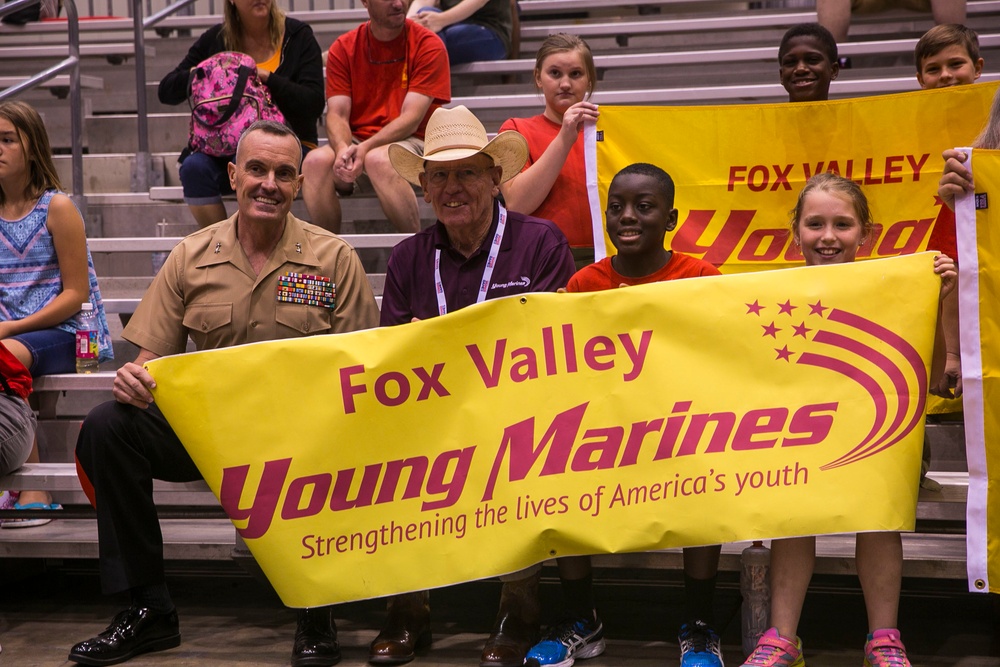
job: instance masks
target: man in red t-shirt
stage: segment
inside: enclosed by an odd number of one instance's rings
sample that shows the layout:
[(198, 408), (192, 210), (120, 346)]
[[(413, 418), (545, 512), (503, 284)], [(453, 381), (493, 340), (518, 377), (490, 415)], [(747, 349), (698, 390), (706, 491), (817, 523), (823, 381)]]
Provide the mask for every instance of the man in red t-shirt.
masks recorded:
[(327, 86), (326, 132), (329, 144), (309, 152), (303, 163), (303, 197), (313, 223), (338, 232), (341, 220), (340, 196), (352, 194), (361, 173), (367, 174), (387, 218), (401, 232), (419, 231), (419, 213), (414, 190), (392, 167), (388, 159), (388, 146), (395, 142), (402, 142), (422, 152), (424, 126), (435, 108), (450, 101), (450, 70), (445, 46), (436, 34), (406, 18), (407, 4), (406, 0), (362, 0), (371, 20), (338, 38), (329, 50), (326, 64)]

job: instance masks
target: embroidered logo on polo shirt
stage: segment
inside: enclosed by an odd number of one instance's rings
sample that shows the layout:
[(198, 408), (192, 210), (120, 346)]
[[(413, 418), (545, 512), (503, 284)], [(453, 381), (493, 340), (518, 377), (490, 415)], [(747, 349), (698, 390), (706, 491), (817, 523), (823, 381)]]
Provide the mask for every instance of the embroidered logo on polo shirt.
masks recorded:
[(336, 303), (336, 288), (330, 277), (289, 272), (279, 278), (277, 288), (277, 301), (282, 302), (324, 307), (334, 310)]
[(493, 283), (490, 289), (503, 289), (513, 287), (526, 287), (530, 286), (530, 278), (526, 276), (522, 276), (518, 279), (514, 279), (504, 283)]

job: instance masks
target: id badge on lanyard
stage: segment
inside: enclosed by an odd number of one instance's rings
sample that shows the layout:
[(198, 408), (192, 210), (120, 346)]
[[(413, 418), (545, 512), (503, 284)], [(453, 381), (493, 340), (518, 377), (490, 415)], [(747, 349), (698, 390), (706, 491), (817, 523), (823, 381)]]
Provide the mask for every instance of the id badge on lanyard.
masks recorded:
[[(494, 268), (504, 233), (508, 213), (502, 204), (498, 204), (499, 208), (498, 226), (492, 241), (476, 301), (478, 303), (485, 301)], [(435, 249), (434, 270), (435, 287), (439, 316), (447, 313), (446, 298), (440, 272), (441, 248)]]

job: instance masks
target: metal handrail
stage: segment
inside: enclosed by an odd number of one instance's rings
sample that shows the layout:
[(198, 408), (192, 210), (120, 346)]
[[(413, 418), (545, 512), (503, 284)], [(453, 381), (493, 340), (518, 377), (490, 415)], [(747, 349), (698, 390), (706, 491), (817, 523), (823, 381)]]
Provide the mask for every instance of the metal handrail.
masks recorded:
[[(78, 13), (75, 0), (64, 0), (68, 23), (69, 53), (67, 58), (20, 83), (0, 91), (0, 102), (33, 88), (53, 78), (58, 74), (68, 70), (70, 81), (69, 91), (71, 124), (72, 170), (72, 197), (82, 213), (86, 216), (86, 203), (83, 191), (83, 167), (82, 138), (83, 122), (82, 95), (80, 81), (80, 34)], [(0, 7), (0, 17), (35, 4), (39, 4), (41, 0), (18, 0)]]
[(138, 149), (135, 157), (136, 165), (133, 181), (133, 192), (148, 191), (152, 183), (152, 158), (149, 148), (148, 112), (146, 94), (145, 38), (144, 30), (152, 28), (165, 18), (192, 4), (196, 0), (181, 0), (168, 6), (144, 20), (142, 0), (133, 0), (133, 28), (135, 48), (135, 67), (136, 85)]

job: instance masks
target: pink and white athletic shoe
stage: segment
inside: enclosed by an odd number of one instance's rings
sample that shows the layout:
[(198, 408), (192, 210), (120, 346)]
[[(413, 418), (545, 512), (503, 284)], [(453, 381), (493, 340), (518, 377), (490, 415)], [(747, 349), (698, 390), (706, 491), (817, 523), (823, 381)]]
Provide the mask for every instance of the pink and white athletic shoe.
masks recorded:
[(805, 662), (803, 657), (801, 640), (797, 638), (794, 642), (780, 635), (776, 628), (772, 627), (762, 635), (753, 651), (744, 663), (742, 667), (805, 667)]
[(868, 636), (868, 640), (865, 647), (864, 667), (912, 667), (907, 657), (905, 647), (901, 641), (899, 631), (894, 628), (877, 630)]

